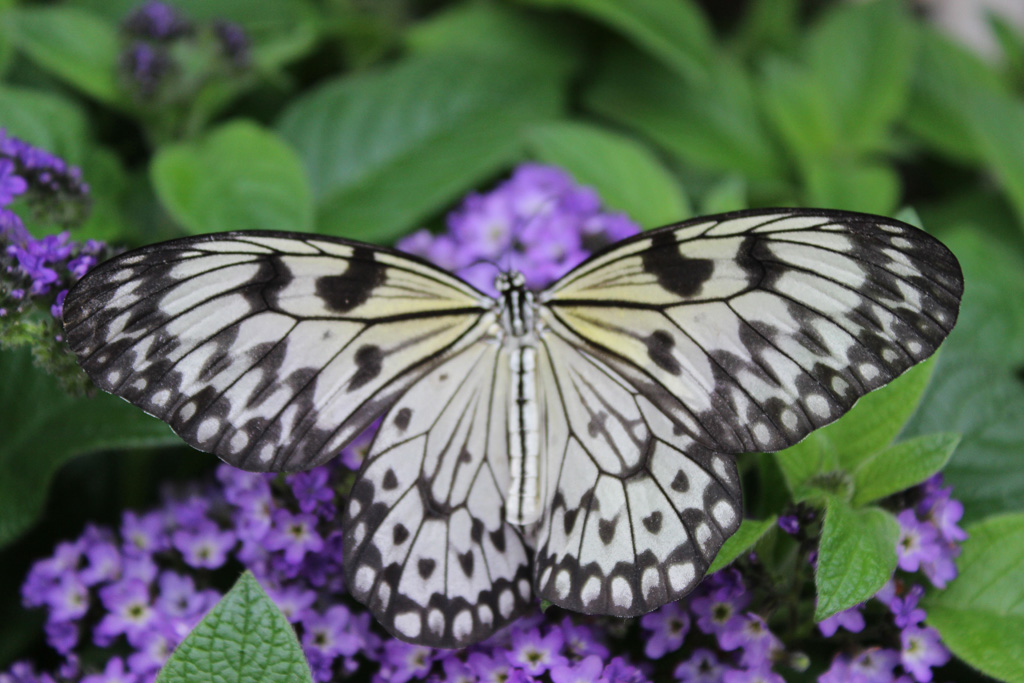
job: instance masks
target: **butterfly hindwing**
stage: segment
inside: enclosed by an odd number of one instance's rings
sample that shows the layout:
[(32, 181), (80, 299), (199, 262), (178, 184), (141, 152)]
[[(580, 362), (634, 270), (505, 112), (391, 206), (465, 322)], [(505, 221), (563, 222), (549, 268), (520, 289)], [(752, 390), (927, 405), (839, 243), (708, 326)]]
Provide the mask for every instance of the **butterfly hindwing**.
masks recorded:
[(535, 585), (539, 596), (574, 611), (626, 617), (643, 614), (686, 594), (698, 583), (726, 538), (736, 530), (742, 517), (739, 481), (733, 456), (709, 452), (688, 436), (677, 433), (671, 420), (612, 367), (554, 334), (544, 339), (538, 365), (545, 423), (561, 432), (548, 435), (544, 466), (546, 514), (536, 530)]
[(121, 396), (170, 424), (188, 443), (248, 470), (291, 470), (310, 468), (331, 458), (380, 413), (433, 362), (482, 335), (483, 296), (458, 279), (413, 258), (331, 238), (283, 233), (237, 232), (182, 239), (146, 247), (114, 258), (93, 270), (70, 292), (64, 304), (65, 335), (84, 369), (102, 389)]
[(709, 449), (732, 453), (781, 450), (842, 415), (864, 394), (879, 387), (934, 352), (956, 321), (962, 287), (958, 263), (946, 247), (916, 228), (880, 217), (845, 212), (794, 210), (747, 211), (703, 218), (649, 232), (616, 245), (572, 271), (543, 295), (547, 324), (607, 360), (669, 415), (677, 427)]
[(509, 481), (506, 440), (509, 391), (509, 366), (507, 354), (497, 343), (479, 343), (439, 365), (421, 379), (395, 405), (383, 420), (363, 469), (353, 488), (344, 522), (344, 556), (347, 584), (354, 595), (368, 605), (381, 624), (404, 640), (437, 647), (459, 647), (481, 640), (530, 609), (531, 595), (528, 552), (519, 532), (505, 520), (504, 501)]

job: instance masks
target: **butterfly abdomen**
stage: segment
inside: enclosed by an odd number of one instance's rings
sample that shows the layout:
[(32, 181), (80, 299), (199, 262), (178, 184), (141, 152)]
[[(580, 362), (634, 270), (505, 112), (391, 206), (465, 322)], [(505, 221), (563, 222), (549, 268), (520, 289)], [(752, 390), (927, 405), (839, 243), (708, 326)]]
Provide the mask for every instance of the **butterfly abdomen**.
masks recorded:
[(512, 380), (509, 407), (509, 445), (511, 481), (506, 503), (506, 520), (513, 524), (524, 526), (536, 522), (540, 515), (539, 453), (538, 418), (535, 377), (536, 359), (536, 348), (530, 344), (514, 348), (509, 355)]

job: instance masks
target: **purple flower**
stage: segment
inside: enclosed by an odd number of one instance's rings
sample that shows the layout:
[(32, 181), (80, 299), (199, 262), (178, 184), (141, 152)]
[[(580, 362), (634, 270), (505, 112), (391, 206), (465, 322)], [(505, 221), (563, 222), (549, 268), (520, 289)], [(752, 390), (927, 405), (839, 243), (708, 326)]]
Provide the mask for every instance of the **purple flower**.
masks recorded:
[(873, 648), (863, 651), (854, 657), (849, 663), (850, 679), (851, 683), (890, 683), (893, 679), (893, 670), (899, 663), (899, 654), (894, 651), (878, 648)]
[(653, 633), (646, 639), (645, 654), (652, 659), (659, 659), (667, 653), (676, 650), (681, 646), (690, 626), (690, 618), (677, 602), (667, 604), (661, 608), (642, 617), (641, 622), (642, 627)]
[(335, 512), (333, 503), (335, 495), (328, 482), (329, 477), (328, 468), (320, 467), (311, 470), (290, 475), (287, 480), (299, 504), (300, 509), (305, 513), (315, 513), (327, 518), (333, 517)]
[(865, 626), (865, 622), (861, 610), (864, 604), (861, 604), (835, 614), (819, 623), (818, 626), (820, 632), (826, 637), (832, 637), (837, 631), (841, 627), (853, 633), (857, 633), (863, 630)]
[(214, 591), (197, 591), (192, 577), (179, 574), (172, 571), (164, 571), (159, 577), (159, 594), (154, 604), (163, 614), (182, 619), (191, 619), (195, 617), (199, 617), (215, 604), (220, 596)]
[(474, 652), (469, 654), (467, 661), (468, 666), (479, 679), (481, 683), (504, 683), (508, 680), (511, 667), (506, 658), (499, 656), (493, 657), (480, 652)]
[(128, 35), (144, 39), (158, 41), (167, 41), (191, 33), (193, 29), (190, 23), (171, 5), (155, 0), (151, 0), (129, 14), (122, 23), (122, 30)]
[(718, 683), (722, 680), (725, 670), (724, 666), (720, 663), (714, 653), (706, 649), (700, 648), (694, 650), (690, 658), (679, 664), (674, 671), (675, 678), (682, 683)]
[(90, 603), (88, 590), (85, 582), (73, 571), (62, 575), (52, 587), (46, 602), (50, 609), (50, 619), (59, 622), (79, 619), (87, 612)]
[(779, 675), (767, 669), (757, 668), (743, 670), (730, 670), (725, 672), (723, 679), (723, 683), (785, 683), (785, 680)]
[(307, 552), (317, 553), (323, 549), (323, 540), (316, 530), (317, 520), (315, 516), (307, 514), (294, 514), (285, 509), (277, 509), (273, 515), (273, 526), (267, 535), (265, 541), (267, 549), (278, 551), (283, 550), (285, 559), (289, 564), (296, 565), (301, 561)]
[(100, 589), (100, 597), (104, 606), (108, 611), (95, 630), (95, 639), (97, 646), (106, 647), (118, 636), (124, 634), (133, 645), (140, 643), (145, 630), (151, 625), (156, 615), (151, 604), (148, 586), (140, 580), (126, 580)]
[(727, 631), (734, 631), (742, 626), (742, 612), (750, 602), (749, 594), (742, 592), (737, 593), (734, 589), (728, 586), (724, 586), (716, 589), (712, 589), (710, 593), (694, 598), (691, 602), (691, 609), (697, 617), (697, 627), (706, 634), (720, 634)]
[(549, 674), (553, 683), (593, 683), (601, 677), (604, 667), (601, 658), (592, 654), (576, 664), (565, 663), (552, 666)]
[(103, 673), (86, 676), (82, 679), (81, 683), (137, 683), (138, 678), (135, 674), (125, 670), (124, 661), (121, 657), (112, 657), (107, 663)]
[(167, 548), (169, 544), (161, 513), (156, 512), (140, 515), (132, 511), (125, 511), (121, 527), (121, 535), (123, 539), (122, 549), (128, 554), (142, 554), (158, 552)]
[(388, 681), (392, 683), (404, 683), (414, 678), (421, 678), (427, 674), (431, 668), (433, 651), (428, 647), (410, 644), (397, 640), (387, 640), (384, 645), (384, 657), (380, 674), (381, 680)]
[(763, 618), (753, 613), (747, 613), (741, 619), (740, 627), (724, 630), (718, 633), (718, 640), (721, 648), (728, 651), (742, 648), (741, 662), (749, 667), (760, 668), (769, 661), (773, 652), (782, 650), (782, 645), (778, 638), (772, 634)]
[(777, 523), (780, 529), (781, 529), (788, 534), (794, 535), (800, 531), (800, 522), (797, 515), (783, 515), (778, 518)]
[(909, 509), (901, 512), (897, 518), (900, 528), (899, 539), (897, 545), (897, 551), (899, 567), (905, 571), (914, 572), (918, 571), (922, 562), (931, 562), (939, 557), (941, 550), (937, 543), (938, 537), (936, 529), (930, 523), (918, 521), (914, 511)]
[(888, 605), (894, 616), (894, 621), (897, 627), (904, 628), (918, 624), (924, 621), (927, 613), (917, 607), (918, 602), (925, 592), (922, 586), (914, 585), (908, 590), (903, 598), (895, 595), (889, 600)]
[(237, 544), (237, 536), (231, 531), (222, 530), (213, 522), (206, 520), (193, 529), (179, 529), (173, 533), (172, 540), (174, 547), (182, 553), (186, 563), (193, 567), (213, 569), (219, 568), (226, 562), (228, 552)]
[(583, 659), (590, 655), (596, 655), (603, 660), (607, 659), (609, 653), (607, 648), (595, 635), (592, 629), (584, 625), (577, 625), (568, 617), (564, 617), (560, 625), (565, 640), (564, 647), (566, 654), (578, 659)]
[(443, 681), (446, 683), (476, 683), (477, 679), (472, 670), (467, 664), (455, 656), (448, 656), (441, 662), (444, 673)]
[(646, 683), (647, 679), (642, 671), (628, 662), (622, 657), (614, 657), (606, 666), (602, 676), (602, 681), (608, 683)]
[(121, 554), (118, 548), (112, 542), (107, 541), (99, 543), (90, 544), (85, 553), (89, 561), (88, 566), (82, 570), (81, 575), (84, 582), (90, 586), (101, 582), (107, 582), (115, 580), (120, 577), (122, 570)]
[(343, 605), (335, 605), (322, 614), (311, 610), (307, 611), (302, 621), (304, 631), (303, 646), (307, 651), (316, 650), (325, 655), (333, 658), (341, 655), (350, 656), (359, 651), (360, 639), (349, 631), (350, 613), (347, 607)]
[(250, 64), (251, 57), (249, 40), (247, 34), (241, 26), (233, 22), (218, 20), (213, 23), (213, 31), (223, 54), (234, 69), (241, 70), (247, 68)]
[(159, 630), (149, 630), (140, 636), (136, 652), (128, 656), (128, 666), (131, 671), (141, 676), (148, 676), (158, 671), (166, 662), (174, 648), (176, 641), (172, 640), (167, 634)]
[(903, 667), (921, 683), (926, 683), (932, 680), (932, 667), (944, 665), (950, 658), (950, 653), (941, 642), (938, 633), (929, 627), (911, 626), (901, 632), (902, 650), (900, 654), (900, 660)]
[(28, 184), (25, 179), (15, 173), (15, 164), (9, 159), (0, 158), (0, 207), (3, 207), (11, 203), (15, 197), (25, 192), (28, 188)]
[(79, 626), (73, 621), (60, 621), (54, 620), (52, 614), (50, 620), (45, 624), (46, 640), (49, 645), (60, 654), (67, 655), (77, 646), (80, 638)]
[(553, 667), (565, 664), (566, 660), (561, 654), (561, 650), (564, 643), (564, 635), (557, 629), (542, 637), (539, 630), (535, 628), (528, 631), (516, 631), (512, 636), (512, 648), (506, 655), (510, 664), (523, 670), (531, 676), (538, 676)]
[(306, 612), (315, 602), (317, 595), (314, 591), (306, 589), (298, 585), (275, 588), (270, 586), (266, 587), (267, 592), (282, 613), (290, 622), (295, 623), (302, 620)]

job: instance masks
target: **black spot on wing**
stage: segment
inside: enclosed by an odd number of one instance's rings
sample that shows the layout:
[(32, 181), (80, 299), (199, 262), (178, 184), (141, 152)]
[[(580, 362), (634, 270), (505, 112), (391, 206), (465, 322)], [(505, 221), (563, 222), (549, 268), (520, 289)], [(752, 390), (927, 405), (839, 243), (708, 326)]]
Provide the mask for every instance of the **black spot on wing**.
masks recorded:
[(436, 561), (429, 558), (420, 558), (417, 565), (417, 569), (420, 576), (425, 579), (430, 577), (436, 567)]
[(644, 340), (650, 358), (658, 367), (673, 375), (679, 375), (681, 372), (681, 366), (672, 354), (672, 349), (675, 345), (675, 341), (671, 334), (663, 330), (657, 330)]
[(472, 577), (474, 570), (474, 555), (472, 549), (463, 554), (458, 554), (458, 559), (463, 571), (467, 577)]
[(646, 529), (651, 533), (656, 534), (660, 531), (662, 523), (662, 513), (659, 511), (654, 511), (648, 516), (643, 518), (642, 521)]
[(357, 350), (354, 356), (354, 361), (357, 368), (349, 382), (347, 389), (353, 391), (367, 384), (379, 375), (383, 367), (383, 354), (379, 346), (371, 345), (364, 345)]
[(398, 429), (403, 431), (407, 429), (411, 418), (412, 413), (411, 409), (407, 407), (402, 407), (397, 413), (394, 420), (394, 424)]
[(399, 523), (393, 527), (393, 541), (396, 546), (400, 545), (408, 538), (410, 534), (407, 528), (403, 524)]
[(324, 276), (316, 280), (316, 293), (330, 310), (340, 313), (351, 311), (366, 302), (374, 290), (384, 283), (386, 267), (376, 262), (373, 251), (366, 248), (356, 248), (345, 272), (338, 275)]
[(645, 272), (655, 276), (659, 284), (666, 290), (683, 297), (693, 297), (699, 293), (704, 283), (711, 279), (714, 269), (714, 264), (712, 260), (687, 258), (682, 253), (673, 231), (666, 231), (654, 235), (651, 240), (651, 246), (642, 253), (642, 262)]
[(618, 519), (618, 516), (610, 520), (602, 519), (599, 521), (598, 530), (599, 536), (602, 542), (606, 545), (610, 544), (614, 537)]
[(393, 469), (389, 468), (385, 474), (382, 481), (382, 487), (386, 490), (394, 490), (398, 485), (398, 480)]
[(672, 489), (680, 493), (684, 493), (689, 490), (689, 480), (686, 474), (680, 469), (676, 474), (670, 485)]

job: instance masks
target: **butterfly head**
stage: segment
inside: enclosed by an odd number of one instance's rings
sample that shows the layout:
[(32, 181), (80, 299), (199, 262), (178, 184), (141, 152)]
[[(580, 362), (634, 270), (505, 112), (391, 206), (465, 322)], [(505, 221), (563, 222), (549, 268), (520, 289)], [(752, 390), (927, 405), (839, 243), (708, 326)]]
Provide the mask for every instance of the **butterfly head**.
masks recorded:
[(515, 270), (511, 270), (500, 273), (495, 280), (495, 288), (499, 293), (503, 295), (513, 290), (521, 290), (525, 289), (525, 276), (519, 271)]

